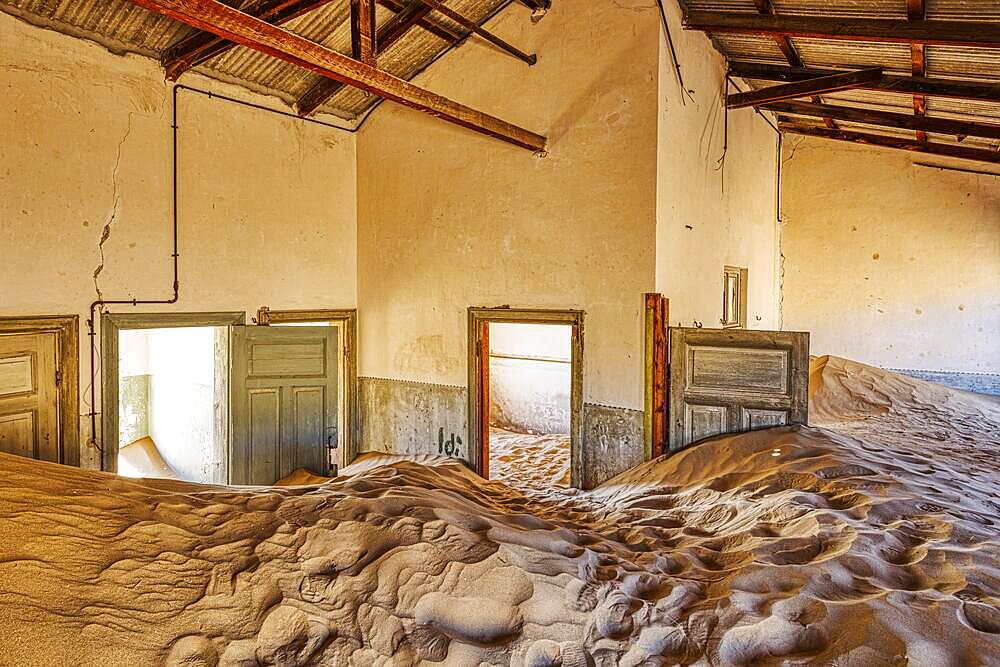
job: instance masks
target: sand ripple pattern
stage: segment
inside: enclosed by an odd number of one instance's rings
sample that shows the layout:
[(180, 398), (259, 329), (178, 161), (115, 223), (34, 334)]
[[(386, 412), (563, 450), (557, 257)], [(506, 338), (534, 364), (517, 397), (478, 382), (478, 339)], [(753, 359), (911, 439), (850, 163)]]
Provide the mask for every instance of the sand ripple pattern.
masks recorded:
[(388, 458), (360, 466), (353, 475), (328, 481), (302, 475), (312, 485), (249, 489), (203, 486), (167, 480), (131, 480), (0, 455), (0, 665), (166, 665), (174, 666), (345, 665), (520, 665), (538, 667), (685, 665), (1000, 665), (1000, 567), (998, 449), (1000, 410), (995, 402), (831, 358), (816, 363), (813, 421), (825, 428), (780, 428), (710, 441), (674, 456), (642, 465), (588, 494), (525, 494), (498, 482), (483, 482), (456, 463), (430, 458), (421, 463)]

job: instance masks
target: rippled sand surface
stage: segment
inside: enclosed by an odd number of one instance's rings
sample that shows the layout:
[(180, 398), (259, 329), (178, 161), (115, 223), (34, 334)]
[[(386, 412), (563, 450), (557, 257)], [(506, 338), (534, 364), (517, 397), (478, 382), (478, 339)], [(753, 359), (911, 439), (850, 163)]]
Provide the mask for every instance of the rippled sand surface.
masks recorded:
[(457, 463), (430, 456), (419, 463), (386, 456), (367, 457), (332, 481), (304, 474), (287, 482), (307, 485), (260, 488), (211, 487), (168, 480), (122, 478), (0, 455), (0, 665), (516, 665), (576, 667), (586, 665), (1000, 665), (1000, 477), (998, 471), (1000, 408), (995, 401), (837, 359), (824, 357), (814, 364), (811, 427), (788, 427), (710, 440), (669, 458), (643, 464), (589, 493), (524, 493), (500, 482), (483, 482)]

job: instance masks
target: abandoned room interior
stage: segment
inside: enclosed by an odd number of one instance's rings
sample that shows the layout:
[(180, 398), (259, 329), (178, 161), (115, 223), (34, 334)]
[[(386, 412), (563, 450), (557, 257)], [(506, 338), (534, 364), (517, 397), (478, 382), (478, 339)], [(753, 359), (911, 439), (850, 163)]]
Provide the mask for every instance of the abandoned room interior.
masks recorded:
[(502, 665), (549, 667), (683, 665), (1000, 666), (1000, 0), (0, 0), (0, 666)]

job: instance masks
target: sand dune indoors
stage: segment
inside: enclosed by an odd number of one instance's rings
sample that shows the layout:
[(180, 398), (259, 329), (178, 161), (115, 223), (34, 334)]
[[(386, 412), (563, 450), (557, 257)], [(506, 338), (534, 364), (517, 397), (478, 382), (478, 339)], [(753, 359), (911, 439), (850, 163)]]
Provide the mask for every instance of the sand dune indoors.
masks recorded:
[(500, 483), (481, 481), (457, 463), (374, 458), (334, 480), (307, 486), (237, 489), (162, 480), (133, 480), (7, 456), (0, 457), (0, 665), (410, 665), (414, 664), (562, 666), (699, 664), (974, 665), (1000, 663), (1000, 476), (996, 470), (1000, 409), (996, 402), (830, 357), (814, 365), (813, 428), (786, 427), (708, 441), (667, 459), (647, 463), (588, 493), (527, 496)]

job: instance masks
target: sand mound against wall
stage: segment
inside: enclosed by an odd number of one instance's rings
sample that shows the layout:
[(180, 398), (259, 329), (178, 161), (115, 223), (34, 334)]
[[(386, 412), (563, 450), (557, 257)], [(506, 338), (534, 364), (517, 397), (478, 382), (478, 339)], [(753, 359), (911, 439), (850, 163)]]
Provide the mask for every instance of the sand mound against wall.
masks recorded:
[[(968, 423), (938, 434), (925, 426), (947, 422), (947, 411), (861, 370), (860, 386), (890, 398), (886, 411), (854, 409), (842, 420), (860, 431), (789, 427), (711, 440), (667, 459), (644, 464), (590, 493), (548, 499), (478, 479), (459, 464), (392, 461), (317, 485), (250, 489), (204, 486), (166, 480), (131, 480), (0, 455), (0, 665), (520, 665), (538, 667), (673, 665), (974, 665), (997, 664), (1000, 653), (1000, 544), (998, 538), (1000, 487), (996, 466), (1000, 417), (988, 404), (968, 403)], [(851, 367), (829, 360), (820, 378), (832, 425), (835, 392), (854, 393)]]

